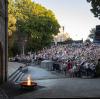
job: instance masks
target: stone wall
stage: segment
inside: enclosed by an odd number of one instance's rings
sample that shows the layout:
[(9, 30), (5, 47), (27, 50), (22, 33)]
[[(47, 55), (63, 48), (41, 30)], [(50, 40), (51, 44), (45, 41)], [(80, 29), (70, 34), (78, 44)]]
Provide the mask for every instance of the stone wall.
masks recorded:
[(8, 20), (7, 15), (7, 9), (8, 11), (7, 7), (7, 3), (8, 5), (7, 0), (0, 0), (0, 83), (1, 83), (7, 80), (7, 18)]

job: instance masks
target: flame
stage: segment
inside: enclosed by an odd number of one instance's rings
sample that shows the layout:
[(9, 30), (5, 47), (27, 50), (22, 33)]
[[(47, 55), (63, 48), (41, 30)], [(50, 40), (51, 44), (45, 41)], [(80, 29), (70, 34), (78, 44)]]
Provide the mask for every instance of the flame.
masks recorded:
[(29, 87), (32, 83), (31, 76), (28, 76), (27, 79), (27, 84)]

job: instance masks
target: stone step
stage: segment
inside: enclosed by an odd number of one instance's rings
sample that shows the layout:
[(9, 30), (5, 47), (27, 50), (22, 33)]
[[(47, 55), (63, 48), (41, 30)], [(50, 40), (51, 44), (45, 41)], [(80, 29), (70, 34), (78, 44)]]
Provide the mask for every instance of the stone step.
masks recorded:
[(25, 74), (26, 73), (22, 73), (19, 78), (15, 81), (16, 83), (20, 82), (23, 77)]
[(8, 79), (10, 81), (11, 81), (22, 71), (18, 70), (14, 72)]
[(21, 72), (20, 71), (14, 79), (12, 79), (12, 82), (16, 82), (20, 77), (23, 73)]
[(19, 69), (18, 67), (18, 69), (14, 71), (10, 76), (9, 74), (9, 78), (13, 76), (11, 75), (14, 75)]

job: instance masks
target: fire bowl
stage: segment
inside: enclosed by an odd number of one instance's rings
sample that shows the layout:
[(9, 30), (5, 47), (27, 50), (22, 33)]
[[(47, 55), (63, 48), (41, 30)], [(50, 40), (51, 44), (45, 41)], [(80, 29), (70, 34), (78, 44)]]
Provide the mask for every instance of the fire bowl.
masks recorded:
[(37, 83), (32, 81), (30, 85), (27, 84), (27, 81), (24, 81), (20, 83), (21, 88), (28, 89), (32, 89), (36, 87), (37, 85)]

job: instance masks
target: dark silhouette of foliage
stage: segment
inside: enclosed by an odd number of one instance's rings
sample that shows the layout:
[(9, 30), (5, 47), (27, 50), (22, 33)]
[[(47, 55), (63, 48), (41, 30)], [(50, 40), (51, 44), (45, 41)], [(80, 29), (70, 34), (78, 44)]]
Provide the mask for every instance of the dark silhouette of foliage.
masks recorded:
[(99, 18), (100, 20), (100, 0), (88, 0), (86, 1), (90, 3), (92, 8), (90, 9), (91, 11), (94, 15), (94, 16)]

